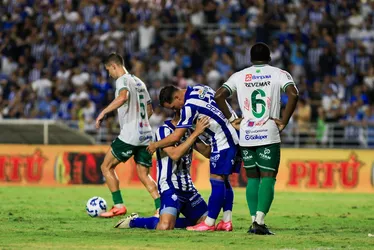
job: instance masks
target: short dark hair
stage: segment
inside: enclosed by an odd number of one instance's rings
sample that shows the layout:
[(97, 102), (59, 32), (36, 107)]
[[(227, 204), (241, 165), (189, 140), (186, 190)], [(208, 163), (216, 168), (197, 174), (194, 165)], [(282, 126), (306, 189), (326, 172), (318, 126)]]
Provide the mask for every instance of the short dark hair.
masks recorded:
[(180, 89), (177, 88), (177, 87), (170, 85), (161, 89), (159, 96), (159, 98), (160, 104), (163, 108), (165, 103), (172, 103), (173, 99), (173, 94)]
[(110, 63), (114, 63), (118, 65), (124, 66), (124, 60), (122, 56), (116, 53), (112, 53), (108, 55), (104, 60), (104, 65), (108, 65)]
[(261, 42), (254, 44), (250, 51), (251, 59), (252, 62), (269, 62), (271, 61), (270, 52), (269, 46), (262, 42)]

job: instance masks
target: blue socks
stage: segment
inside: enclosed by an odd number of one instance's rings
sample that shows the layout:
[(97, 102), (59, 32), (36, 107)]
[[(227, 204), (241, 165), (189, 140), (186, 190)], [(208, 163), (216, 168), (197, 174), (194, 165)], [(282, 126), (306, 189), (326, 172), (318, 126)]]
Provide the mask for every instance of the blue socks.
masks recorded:
[(155, 217), (151, 217), (147, 218), (136, 218), (130, 221), (130, 227), (133, 228), (144, 228), (152, 230), (156, 229), (156, 227), (159, 221), (159, 218)]
[(212, 191), (209, 199), (208, 206), (208, 217), (213, 219), (217, 219), (218, 216), (222, 207), (223, 207), (225, 199), (225, 195), (226, 191), (225, 182), (222, 180), (213, 179), (211, 178), (210, 180), (212, 188)]
[(225, 195), (225, 199), (223, 207), (223, 211), (227, 211), (228, 210), (232, 211), (233, 207), (234, 193), (231, 185), (229, 181), (230, 180), (225, 180), (226, 191)]
[[(155, 217), (150, 217), (146, 218), (136, 218), (130, 221), (130, 228), (143, 228), (151, 230), (155, 230), (159, 221), (159, 218)], [(189, 226), (188, 220), (185, 218), (178, 218), (176, 219), (175, 228), (185, 228), (188, 226)]]

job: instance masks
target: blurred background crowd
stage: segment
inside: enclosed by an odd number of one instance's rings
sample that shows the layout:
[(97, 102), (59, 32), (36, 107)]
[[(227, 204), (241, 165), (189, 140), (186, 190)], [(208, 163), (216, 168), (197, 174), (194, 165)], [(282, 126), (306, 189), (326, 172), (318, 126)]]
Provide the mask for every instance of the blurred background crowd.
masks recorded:
[[(300, 100), (296, 111), (284, 135), (285, 143), (296, 143), (300, 146), (321, 145), (374, 146), (374, 2), (353, 0), (308, 1), (304, 0), (154, 0), (147, 1), (104, 0), (2, 0), (0, 27), (0, 119), (12, 118), (61, 120), (73, 124), (87, 133), (95, 134), (94, 122), (97, 114), (114, 98), (113, 79), (109, 79), (101, 62), (104, 56), (111, 52), (116, 52), (124, 56), (127, 68), (147, 84), (154, 106), (155, 112), (151, 119), (151, 124), (155, 130), (169, 114), (158, 106), (158, 93), (163, 86), (173, 84), (182, 88), (196, 84), (206, 84), (216, 90), (234, 72), (250, 66), (250, 48), (257, 41), (267, 42), (271, 49), (272, 65), (287, 70), (292, 74), (300, 92)], [(106, 129), (109, 134), (104, 141), (113, 139), (110, 135), (119, 128), (114, 113), (106, 123)], [(232, 99), (233, 108), (240, 113), (237, 103)], [(283, 105), (288, 99), (283, 95)]]

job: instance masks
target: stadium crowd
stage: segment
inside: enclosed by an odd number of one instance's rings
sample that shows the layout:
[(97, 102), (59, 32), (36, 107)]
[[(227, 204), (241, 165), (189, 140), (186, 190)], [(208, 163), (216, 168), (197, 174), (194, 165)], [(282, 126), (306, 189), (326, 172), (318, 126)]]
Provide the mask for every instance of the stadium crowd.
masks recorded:
[[(338, 140), (334, 144), (364, 145), (374, 146), (374, 2), (349, 0), (320, 1), (290, 0), (157, 0), (149, 1), (101, 0), (2, 0), (0, 27), (0, 119), (11, 118), (69, 120), (77, 121), (81, 129), (89, 133), (95, 133), (94, 120), (99, 111), (113, 99), (113, 81), (108, 76), (101, 62), (103, 57), (114, 50), (126, 58), (126, 65), (130, 72), (139, 77), (147, 84), (155, 109), (150, 123), (156, 129), (169, 114), (158, 106), (158, 93), (163, 86), (170, 84), (183, 88), (189, 85), (205, 84), (217, 89), (233, 72), (250, 66), (250, 47), (257, 41), (267, 42), (271, 49), (272, 65), (282, 68), (290, 72), (294, 78), (300, 93), (301, 100), (285, 135), (285, 141), (294, 141), (295, 130), (301, 145), (311, 143), (328, 144), (329, 131), (334, 131)], [(110, 133), (117, 123), (112, 116), (107, 124)], [(329, 128), (329, 123), (339, 123), (333, 129)], [(238, 106), (233, 99), (233, 107), (238, 111)]]

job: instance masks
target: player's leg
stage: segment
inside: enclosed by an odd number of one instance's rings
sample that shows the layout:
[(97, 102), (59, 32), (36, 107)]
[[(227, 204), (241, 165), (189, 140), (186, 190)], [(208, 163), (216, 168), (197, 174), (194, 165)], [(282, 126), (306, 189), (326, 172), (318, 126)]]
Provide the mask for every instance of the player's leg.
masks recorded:
[(253, 224), (253, 228), (256, 234), (272, 234), (267, 228), (265, 224), (265, 216), (269, 211), (274, 198), (274, 188), (278, 171), (280, 160), (280, 143), (257, 147), (256, 152), (257, 156), (256, 163), (260, 170), (261, 178), (258, 195), (258, 203), (255, 222)]
[(117, 224), (113, 227), (121, 229), (137, 228), (140, 228), (152, 230), (156, 229), (156, 227), (159, 221), (159, 217), (148, 217), (142, 218), (144, 217), (139, 217), (137, 213), (133, 213), (125, 218), (124, 218), (117, 222)]
[(208, 213), (207, 217), (204, 222), (196, 225), (192, 227), (187, 227), (187, 230), (196, 231), (215, 231), (215, 222), (225, 202), (226, 190), (225, 182), (225, 178), (231, 173), (232, 169), (232, 162), (235, 158), (236, 152), (236, 148), (230, 148), (217, 153), (212, 153), (210, 159), (210, 173), (211, 171), (210, 179), (212, 190), (208, 203)]
[[(186, 226), (192, 226), (200, 223), (204, 221), (205, 220), (208, 213), (208, 206), (204, 199), (202, 197), (198, 192), (196, 189), (195, 191), (191, 192), (185, 192), (185, 195), (180, 195), (178, 196), (181, 204), (180, 212), (185, 216), (186, 222)], [(178, 225), (178, 220), (177, 223)]]
[(244, 164), (244, 167), (246, 171), (247, 180), (246, 193), (246, 198), (249, 211), (252, 219), (252, 224), (254, 221), (256, 216), (258, 201), (258, 193), (260, 182), (260, 172), (256, 164), (256, 147), (241, 147), (241, 152)]
[(134, 159), (137, 164), (137, 173), (140, 180), (146, 188), (154, 200), (155, 205), (155, 209), (158, 210), (160, 207), (160, 196), (158, 192), (157, 185), (156, 183), (150, 175), (150, 169), (152, 166), (152, 155), (150, 155), (146, 149), (146, 147), (137, 147), (137, 150), (134, 156)]
[(119, 157), (118, 158), (119, 152), (117, 148), (122, 141), (117, 142), (118, 138), (112, 143), (111, 149), (106, 154), (103, 162), (101, 166), (101, 170), (106, 181), (107, 185), (111, 192), (114, 206), (111, 210), (100, 215), (102, 217), (110, 217), (120, 215), (126, 214), (126, 211), (119, 186), (119, 180), (117, 174), (116, 176), (115, 168), (121, 161), (126, 159)]

